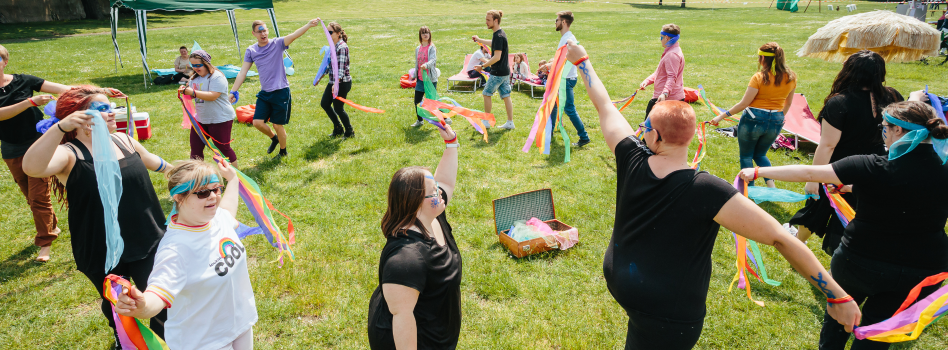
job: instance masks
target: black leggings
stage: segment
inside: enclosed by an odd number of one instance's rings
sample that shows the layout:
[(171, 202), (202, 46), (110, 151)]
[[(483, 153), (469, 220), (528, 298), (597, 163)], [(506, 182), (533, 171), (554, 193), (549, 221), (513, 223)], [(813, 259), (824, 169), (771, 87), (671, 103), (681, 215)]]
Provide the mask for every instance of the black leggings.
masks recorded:
[(627, 310), (629, 318), (625, 350), (653, 349), (676, 350), (688, 350), (693, 348), (699, 339), (703, 326), (703, 319), (689, 322), (680, 322), (647, 315), (631, 310)]
[[(425, 92), (423, 90), (418, 92), (417, 88), (414, 92), (415, 92), (414, 97), (414, 103), (413, 108), (415, 108), (417, 120), (422, 122), (422, 118), (420, 115), (417, 111), (417, 105), (422, 102), (423, 97), (425, 96)], [(433, 82), (435, 83), (432, 83), (435, 88), (437, 88), (437, 82)], [(419, 81), (416, 82), (423, 85), (423, 81)]]
[[(155, 252), (153, 252), (141, 260), (130, 262), (120, 262), (110, 273), (129, 279), (133, 282), (139, 290), (143, 290), (147, 287), (148, 279), (154, 265)], [(94, 271), (82, 273), (94, 284), (100, 298), (103, 296), (103, 283), (107, 274), (100, 268), (94, 268)], [(158, 315), (150, 319), (150, 327), (159, 337), (164, 338), (164, 324), (167, 318), (167, 309), (163, 309)], [(114, 330), (116, 326), (113, 317), (111, 303), (102, 297), (101, 306), (101, 310), (103, 314), (107, 319), (110, 327)]]
[[(344, 130), (351, 133), (352, 129), (348, 115), (345, 111), (343, 102), (333, 98), (332, 90), (333, 84), (327, 84), (326, 88), (322, 97), (320, 104), (334, 125), (334, 133), (340, 133)], [(344, 98), (346, 97), (352, 86), (352, 81), (348, 82), (339, 82), (339, 88), (337, 96)]]

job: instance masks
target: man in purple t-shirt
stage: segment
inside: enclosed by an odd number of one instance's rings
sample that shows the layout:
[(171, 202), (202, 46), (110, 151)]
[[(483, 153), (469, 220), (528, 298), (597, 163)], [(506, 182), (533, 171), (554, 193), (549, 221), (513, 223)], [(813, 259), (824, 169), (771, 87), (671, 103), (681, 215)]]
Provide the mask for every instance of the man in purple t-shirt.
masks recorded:
[[(272, 40), (268, 40), (268, 31), (264, 22), (259, 20), (252, 22), (252, 32), (257, 42), (247, 48), (241, 70), (231, 90), (231, 103), (236, 103), (239, 98), (238, 90), (244, 81), (250, 68), (256, 63), (260, 78), (261, 90), (257, 94), (256, 106), (253, 121), (253, 125), (261, 132), (271, 138), (271, 144), (267, 150), (268, 154), (273, 152), (279, 143), (280, 151), (275, 159), (279, 159), (287, 155), (287, 136), (284, 126), (289, 123), (291, 111), (291, 97), (287, 78), (283, 63), (283, 54), (290, 44), (305, 33), (310, 28), (318, 25), (318, 19), (313, 19), (290, 35)], [(273, 123), (273, 131), (266, 123)]]

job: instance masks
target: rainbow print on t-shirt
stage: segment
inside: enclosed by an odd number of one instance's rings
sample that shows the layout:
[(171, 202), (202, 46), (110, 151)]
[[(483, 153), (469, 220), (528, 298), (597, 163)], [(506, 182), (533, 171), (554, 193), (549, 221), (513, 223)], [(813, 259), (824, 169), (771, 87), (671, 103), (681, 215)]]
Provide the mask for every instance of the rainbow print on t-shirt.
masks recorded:
[(236, 243), (235, 241), (230, 238), (224, 237), (226, 238), (221, 239), (219, 248), (219, 252), (222, 259), (229, 255), (227, 253), (229, 248), (232, 246), (238, 249), (239, 251), (239, 248)]

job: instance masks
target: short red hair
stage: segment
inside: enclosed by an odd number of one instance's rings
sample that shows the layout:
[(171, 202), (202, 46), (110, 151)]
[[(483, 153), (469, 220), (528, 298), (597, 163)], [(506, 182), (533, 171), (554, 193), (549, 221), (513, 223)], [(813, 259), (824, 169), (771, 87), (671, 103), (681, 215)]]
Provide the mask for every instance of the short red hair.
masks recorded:
[(648, 117), (651, 121), (652, 126), (659, 131), (663, 141), (677, 145), (689, 145), (695, 134), (696, 117), (695, 112), (689, 104), (681, 101), (663, 101), (665, 102), (656, 103)]
[[(72, 88), (61, 94), (57, 100), (55, 114), (57, 118), (61, 120), (69, 115), (81, 110), (87, 109), (93, 97), (100, 94), (107, 95), (104, 89), (88, 85), (80, 85)], [(76, 135), (76, 130), (68, 132), (64, 135), (62, 143), (75, 139)]]

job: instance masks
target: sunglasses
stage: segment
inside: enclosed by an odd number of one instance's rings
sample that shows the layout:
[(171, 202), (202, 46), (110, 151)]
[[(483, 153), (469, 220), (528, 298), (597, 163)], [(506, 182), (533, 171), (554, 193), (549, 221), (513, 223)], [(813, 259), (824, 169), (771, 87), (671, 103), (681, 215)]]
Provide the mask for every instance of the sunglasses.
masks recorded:
[(113, 112), (112, 108), (110, 104), (98, 101), (95, 101), (91, 103), (89, 108), (104, 113), (111, 113)]
[(205, 189), (200, 191), (196, 191), (192, 192), (197, 198), (201, 199), (205, 199), (209, 197), (211, 193), (217, 194), (219, 195), (223, 186), (217, 186), (219, 187)]
[(189, 65), (193, 68), (201, 68), (205, 66), (204, 64), (191, 64)]
[(335, 32), (331, 30), (327, 32), (330, 34), (331, 35), (335, 33)]

